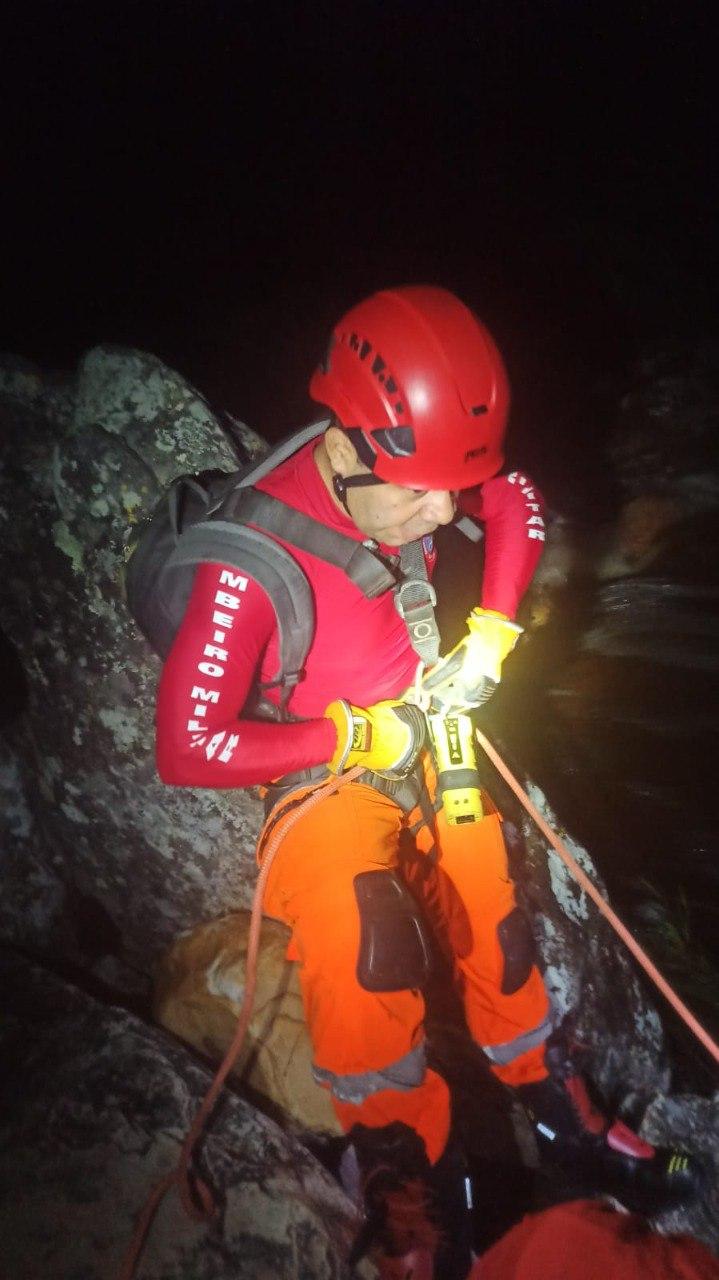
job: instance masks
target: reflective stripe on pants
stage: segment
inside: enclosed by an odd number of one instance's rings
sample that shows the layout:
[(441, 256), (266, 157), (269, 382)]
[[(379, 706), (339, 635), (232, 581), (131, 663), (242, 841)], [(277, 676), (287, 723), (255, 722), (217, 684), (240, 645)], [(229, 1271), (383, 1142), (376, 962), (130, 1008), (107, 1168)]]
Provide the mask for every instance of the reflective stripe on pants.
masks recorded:
[(336, 1099), (357, 1104), (362, 1103), (373, 1094), (386, 1089), (404, 1091), (418, 1087), (422, 1084), (426, 1071), (426, 1054), (424, 1041), (421, 1041), (406, 1055), (399, 1061), (376, 1071), (366, 1070), (356, 1074), (338, 1074), (315, 1064), (313, 1068), (313, 1074), (317, 1082), (329, 1088)]

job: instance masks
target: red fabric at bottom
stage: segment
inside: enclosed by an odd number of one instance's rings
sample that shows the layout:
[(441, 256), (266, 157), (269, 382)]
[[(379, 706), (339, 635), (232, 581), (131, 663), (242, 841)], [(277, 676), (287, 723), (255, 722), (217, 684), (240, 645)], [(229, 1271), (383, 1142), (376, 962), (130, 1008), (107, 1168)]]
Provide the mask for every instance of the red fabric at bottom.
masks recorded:
[(490, 1249), (475, 1265), (469, 1280), (650, 1280), (719, 1280), (719, 1260), (704, 1246), (688, 1236), (661, 1236), (651, 1231), (644, 1219), (632, 1214), (621, 1213), (600, 1202), (584, 1200), (571, 1202), (526, 1217)]

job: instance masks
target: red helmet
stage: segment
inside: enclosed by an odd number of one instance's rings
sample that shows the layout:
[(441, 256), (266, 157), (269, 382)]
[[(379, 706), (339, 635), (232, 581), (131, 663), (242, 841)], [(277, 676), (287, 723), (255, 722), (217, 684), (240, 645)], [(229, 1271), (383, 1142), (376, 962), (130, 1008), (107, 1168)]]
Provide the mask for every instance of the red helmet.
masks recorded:
[(312, 398), (330, 407), (350, 435), (360, 457), (377, 477), (403, 486), (435, 490), (455, 490), (475, 486), (497, 473), (503, 462), (502, 444), (509, 405), (509, 386), (502, 358), (485, 326), (457, 297), (440, 287), (408, 286), (380, 292), (353, 307), (335, 326), (326, 357), (311, 379), (309, 390)]

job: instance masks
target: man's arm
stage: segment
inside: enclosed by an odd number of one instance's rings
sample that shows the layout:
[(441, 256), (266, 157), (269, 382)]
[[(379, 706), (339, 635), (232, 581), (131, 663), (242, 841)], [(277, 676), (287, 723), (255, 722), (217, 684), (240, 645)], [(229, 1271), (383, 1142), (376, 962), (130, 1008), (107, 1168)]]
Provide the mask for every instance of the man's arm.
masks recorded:
[(448, 710), (463, 710), (480, 705), (490, 697), (501, 680), (503, 663), (515, 646), (522, 630), (514, 621), (520, 601), (534, 573), (544, 542), (543, 500), (529, 478), (514, 471), (509, 476), (492, 478), (477, 489), (461, 493), (461, 510), (482, 520), (485, 526), (485, 562), (480, 605), (474, 608), (467, 619), (467, 633), (423, 680), (424, 689), (431, 694), (434, 704)]
[(321, 718), (296, 724), (277, 724), (241, 719), (241, 712), (257, 674), (263, 654), (276, 629), (275, 613), (268, 597), (259, 584), (227, 566), (212, 564), (198, 567), (188, 607), (161, 675), (156, 716), (156, 756), (159, 775), (167, 783), (196, 787), (242, 787), (265, 782), (294, 770), (329, 761), (336, 746), (336, 732), (330, 719)]
[(481, 601), (481, 607), (514, 619), (521, 600), (530, 583), (542, 553), (545, 538), (544, 501), (537, 488), (525, 474), (517, 471), (493, 478), (477, 488), (460, 493), (460, 503), (462, 510), (483, 522), (485, 529), (485, 554)]

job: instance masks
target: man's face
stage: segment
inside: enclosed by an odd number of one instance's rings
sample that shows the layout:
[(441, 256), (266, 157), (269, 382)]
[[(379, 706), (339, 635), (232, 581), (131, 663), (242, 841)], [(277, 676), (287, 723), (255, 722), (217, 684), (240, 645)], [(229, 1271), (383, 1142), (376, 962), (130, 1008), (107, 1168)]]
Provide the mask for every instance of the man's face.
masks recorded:
[(349, 507), (354, 523), (365, 536), (390, 546), (400, 546), (433, 532), (438, 526), (451, 523), (456, 511), (456, 494), (448, 491), (416, 490), (388, 483), (370, 486), (350, 488), (347, 493)]
[[(378, 483), (373, 485), (348, 487), (346, 493), (348, 507), (352, 520), (364, 536), (389, 546), (400, 546), (431, 533), (440, 525), (451, 523), (456, 511), (456, 492), (413, 489), (390, 483)], [(348, 479), (354, 476), (371, 474), (366, 466), (360, 462), (355, 449), (349, 438), (339, 426), (331, 425), (315, 452), (315, 459), (329, 491), (339, 508), (344, 509), (333, 491), (332, 474)]]

